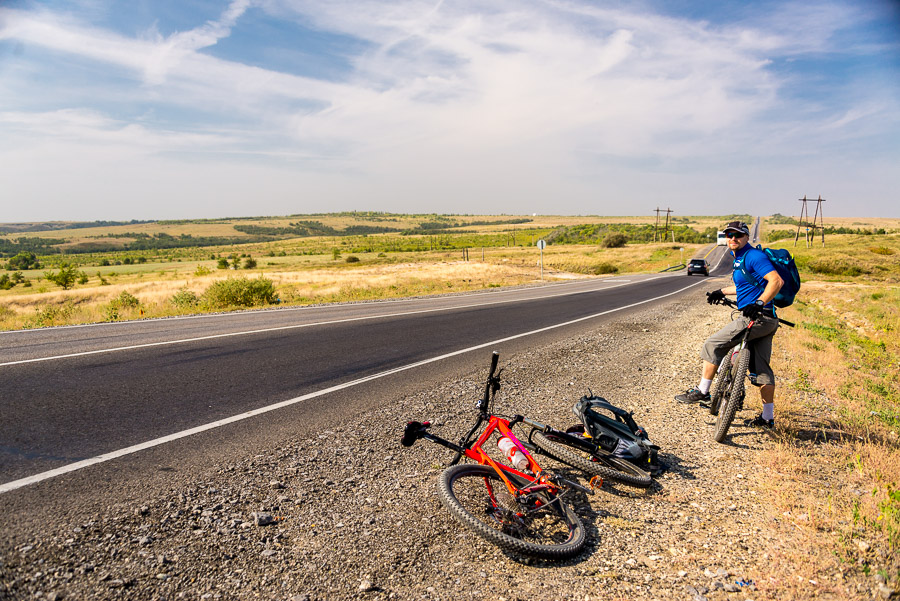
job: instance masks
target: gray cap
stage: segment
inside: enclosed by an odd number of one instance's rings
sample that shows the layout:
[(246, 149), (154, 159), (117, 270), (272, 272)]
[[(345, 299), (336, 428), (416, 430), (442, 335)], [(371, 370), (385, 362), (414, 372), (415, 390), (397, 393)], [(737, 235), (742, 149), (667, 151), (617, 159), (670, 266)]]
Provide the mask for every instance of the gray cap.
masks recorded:
[(750, 232), (748, 227), (746, 223), (739, 221), (732, 221), (727, 224), (724, 230), (725, 232), (732, 231), (737, 231), (741, 232), (745, 235), (749, 236)]

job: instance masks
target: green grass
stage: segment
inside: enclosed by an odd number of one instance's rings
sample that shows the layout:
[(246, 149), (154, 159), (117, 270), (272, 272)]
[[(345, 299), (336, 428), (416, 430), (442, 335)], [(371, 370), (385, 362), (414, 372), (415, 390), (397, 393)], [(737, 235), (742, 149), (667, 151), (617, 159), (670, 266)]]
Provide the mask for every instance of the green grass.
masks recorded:
[(795, 246), (793, 240), (783, 240), (766, 245), (773, 248), (783, 248), (789, 250), (793, 255), (802, 279), (823, 279), (827, 281), (858, 281), (863, 277), (869, 281), (887, 283), (900, 283), (900, 234), (888, 234), (884, 235), (842, 235), (826, 236), (825, 247), (818, 241), (808, 248), (802, 240)]

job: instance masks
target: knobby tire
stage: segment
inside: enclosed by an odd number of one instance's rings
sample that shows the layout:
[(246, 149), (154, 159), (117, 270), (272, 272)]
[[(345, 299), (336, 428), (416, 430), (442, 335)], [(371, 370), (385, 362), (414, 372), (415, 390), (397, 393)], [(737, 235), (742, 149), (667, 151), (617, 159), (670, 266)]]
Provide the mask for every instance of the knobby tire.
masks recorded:
[(724, 439), (742, 401), (744, 393), (744, 384), (749, 366), (750, 358), (750, 349), (745, 347), (740, 352), (733, 368), (733, 375), (732, 382), (724, 407), (720, 408), (720, 413), (717, 419), (714, 440), (721, 443)]
[(731, 361), (732, 353), (732, 349), (729, 349), (726, 355), (721, 361), (716, 374), (714, 381), (710, 400), (709, 411), (712, 416), (717, 416), (723, 400), (726, 396), (731, 384), (732, 366)]
[(533, 430), (530, 441), (540, 448), (547, 455), (556, 460), (593, 475), (598, 475), (605, 479), (616, 481), (639, 488), (648, 488), (652, 483), (652, 479), (649, 473), (626, 460), (600, 450), (592, 454), (573, 446), (561, 439), (552, 439), (538, 430)]
[[(577, 555), (586, 543), (586, 533), (582, 522), (571, 507), (556, 497), (552, 497), (545, 492), (537, 493), (534, 498), (543, 505), (537, 508), (532, 504), (521, 505), (509, 492), (505, 484), (493, 468), (485, 465), (463, 464), (448, 468), (441, 475), (438, 482), (438, 494), (441, 501), (455, 519), (489, 542), (514, 553), (545, 559), (564, 559)], [(523, 479), (507, 474), (517, 487), (528, 486)]]

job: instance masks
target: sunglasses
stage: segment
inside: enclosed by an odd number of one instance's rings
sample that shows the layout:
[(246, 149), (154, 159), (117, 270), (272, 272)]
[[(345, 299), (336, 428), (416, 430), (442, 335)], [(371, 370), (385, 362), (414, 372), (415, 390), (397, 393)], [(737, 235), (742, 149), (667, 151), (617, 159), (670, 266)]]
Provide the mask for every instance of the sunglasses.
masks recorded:
[(725, 234), (728, 239), (739, 238), (743, 237), (745, 234), (742, 232), (726, 232), (726, 234)]

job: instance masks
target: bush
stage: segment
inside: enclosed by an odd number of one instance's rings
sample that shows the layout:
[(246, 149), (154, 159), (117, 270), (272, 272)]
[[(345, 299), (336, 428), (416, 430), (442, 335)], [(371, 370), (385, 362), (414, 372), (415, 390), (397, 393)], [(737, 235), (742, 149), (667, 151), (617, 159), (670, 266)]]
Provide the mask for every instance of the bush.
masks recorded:
[(107, 321), (114, 321), (118, 319), (123, 309), (133, 309), (140, 306), (140, 301), (133, 295), (127, 291), (122, 291), (119, 296), (112, 299), (106, 308), (106, 315)]
[(351, 255), (350, 255), (345, 258), (345, 262), (350, 263), (356, 263), (360, 262), (360, 260), (357, 256)]
[(244, 261), (243, 269), (253, 269), (257, 267), (257, 261), (251, 257), (247, 257)]
[(766, 242), (772, 242), (792, 238), (796, 236), (796, 231), (782, 230), (774, 230), (766, 233)]
[(172, 296), (171, 301), (177, 308), (184, 309), (195, 307), (200, 304), (200, 298), (196, 293), (186, 288), (181, 288)]
[(74, 307), (71, 303), (67, 303), (62, 306), (49, 305), (37, 310), (34, 318), (26, 323), (30, 327), (43, 327), (55, 325), (59, 325), (66, 322), (70, 318), (74, 312)]
[(266, 278), (249, 279), (245, 277), (237, 277), (215, 282), (202, 294), (202, 301), (211, 308), (223, 308), (235, 306), (243, 306), (248, 307), (275, 303), (277, 300), (273, 282)]
[(599, 264), (593, 268), (593, 273), (597, 275), (604, 274), (610, 274), (618, 272), (618, 268), (613, 264), (604, 262)]
[(869, 251), (876, 254), (888, 256), (894, 254), (894, 250), (886, 247), (869, 247)]
[(79, 277), (81, 275), (76, 266), (65, 262), (60, 265), (60, 272), (45, 272), (46, 279), (60, 286), (65, 290), (73, 287), (76, 281)]
[(207, 275), (211, 273), (211, 269), (208, 268), (202, 265), (198, 265), (194, 273), (195, 276), (203, 276)]
[(18, 270), (38, 269), (40, 266), (35, 254), (30, 252), (20, 252), (11, 258), (8, 262), (7, 269), (11, 271)]
[(619, 233), (610, 233), (598, 244), (603, 248), (620, 248), (625, 246), (628, 240), (626, 235)]
[(229, 265), (229, 263), (227, 259), (223, 257), (218, 258), (217, 267), (219, 269), (228, 269)]
[(140, 302), (138, 298), (133, 295), (126, 290), (123, 290), (118, 297), (114, 298), (110, 303), (122, 308), (136, 308), (140, 306)]

